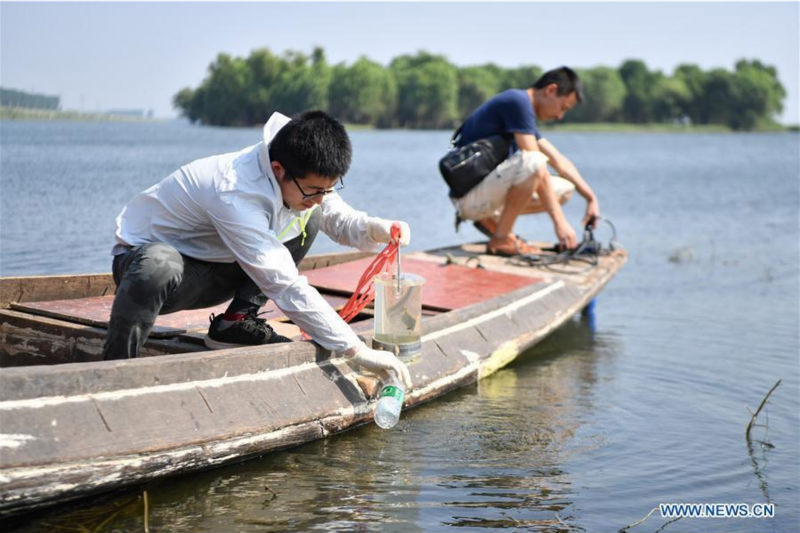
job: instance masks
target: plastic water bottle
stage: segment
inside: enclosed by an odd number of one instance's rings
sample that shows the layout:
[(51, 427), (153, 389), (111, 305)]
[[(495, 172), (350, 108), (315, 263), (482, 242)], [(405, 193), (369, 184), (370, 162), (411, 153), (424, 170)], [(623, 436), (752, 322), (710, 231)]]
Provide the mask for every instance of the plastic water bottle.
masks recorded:
[(383, 429), (389, 429), (395, 426), (399, 419), (404, 399), (405, 393), (404, 388), (398, 382), (390, 381), (382, 388), (375, 410), (374, 419), (376, 424)]

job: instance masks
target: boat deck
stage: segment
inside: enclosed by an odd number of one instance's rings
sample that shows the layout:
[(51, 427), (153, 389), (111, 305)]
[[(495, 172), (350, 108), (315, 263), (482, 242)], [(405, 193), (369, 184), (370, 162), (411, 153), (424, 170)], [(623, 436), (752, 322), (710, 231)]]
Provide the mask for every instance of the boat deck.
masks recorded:
[[(4, 309), (0, 309), (0, 345), (7, 348), (0, 351), (0, 366), (18, 366), (99, 360), (113, 301), (113, 282), (108, 275), (95, 275), (95, 284), (103, 289), (103, 295), (49, 299), (46, 294), (26, 294), (22, 289), (15, 295), (9, 277), (5, 282)], [(525, 286), (557, 278), (582, 278), (586, 266), (567, 266), (565, 271), (557, 274), (535, 267), (515, 265), (511, 259), (487, 255), (485, 243), (472, 243), (425, 252), (414, 252), (403, 256), (403, 270), (423, 276), (426, 280), (423, 292), (423, 316), (429, 316), (461, 308), (507, 293)], [(159, 316), (142, 352), (143, 356), (206, 350), (203, 341), (212, 314), (222, 313), (228, 307), (226, 302), (210, 308), (189, 310)], [(307, 269), (303, 272), (333, 308), (338, 310), (345, 304), (362, 273), (372, 258), (363, 254), (342, 254), (344, 261), (325, 266), (306, 264)], [(303, 332), (270, 300), (260, 311), (277, 333), (301, 341)], [(369, 306), (354, 321), (353, 327), (358, 333), (370, 335), (372, 325), (372, 310)], [(65, 331), (72, 341), (60, 343), (48, 338), (42, 339), (42, 331)], [(49, 349), (30, 350), (47, 344)]]

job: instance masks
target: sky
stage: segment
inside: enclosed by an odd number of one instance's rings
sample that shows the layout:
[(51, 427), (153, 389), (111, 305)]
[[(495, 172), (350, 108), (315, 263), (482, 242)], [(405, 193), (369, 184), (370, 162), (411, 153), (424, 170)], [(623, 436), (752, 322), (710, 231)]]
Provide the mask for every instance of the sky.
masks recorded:
[(394, 57), (423, 50), (444, 55), (454, 64), (462, 66), (493, 62), (505, 67), (534, 64), (546, 69), (564, 65), (580, 68), (599, 66), (617, 67), (627, 59), (641, 59), (651, 68), (670, 74), (679, 63), (695, 63), (705, 70), (720, 67), (732, 70), (738, 58), (756, 59), (776, 67), (788, 94), (780, 121), (795, 124), (800, 122), (798, 107), (800, 87), (800, 2), (522, 2), (502, 3), (448, 2), (315, 3), (231, 2), (126, 3), (118, 2), (68, 3), (21, 3), (1, 1), (0, 6), (0, 86), (61, 97), (62, 108), (89, 112), (123, 108), (152, 109), (157, 117), (175, 117), (171, 97), (183, 87), (196, 87), (205, 78), (208, 66), (220, 51), (245, 58), (253, 49), (266, 47), (276, 54), (291, 49), (309, 54), (316, 45), (324, 48), (329, 63), (353, 63), (361, 54), (386, 66)]

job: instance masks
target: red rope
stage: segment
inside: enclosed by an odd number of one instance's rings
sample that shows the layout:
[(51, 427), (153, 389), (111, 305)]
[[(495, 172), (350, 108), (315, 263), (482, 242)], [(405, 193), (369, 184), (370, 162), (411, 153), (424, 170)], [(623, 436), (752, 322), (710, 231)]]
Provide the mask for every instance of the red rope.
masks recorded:
[(399, 224), (395, 223), (391, 227), (391, 236), (390, 241), (384, 249), (376, 255), (375, 259), (368, 265), (359, 280), (356, 288), (351, 297), (338, 314), (346, 321), (344, 322), (349, 322), (363, 310), (375, 297), (375, 292), (373, 280), (375, 276), (383, 272), (388, 272), (399, 251), (399, 242), (401, 230)]
[[(399, 243), (401, 231), (399, 224), (395, 223), (391, 227), (390, 240), (386, 247), (376, 255), (375, 259), (369, 264), (360, 278), (356, 288), (351, 297), (339, 312), (344, 321), (348, 323), (364, 309), (375, 297), (373, 278), (382, 272), (388, 272), (399, 251)], [(302, 335), (307, 341), (311, 338), (306, 332), (301, 330)]]

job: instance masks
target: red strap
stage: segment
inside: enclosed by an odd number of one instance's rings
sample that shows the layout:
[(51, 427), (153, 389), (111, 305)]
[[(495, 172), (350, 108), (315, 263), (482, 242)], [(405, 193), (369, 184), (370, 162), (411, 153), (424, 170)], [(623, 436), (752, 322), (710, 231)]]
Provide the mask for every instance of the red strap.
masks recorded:
[[(391, 225), (390, 241), (384, 249), (376, 255), (375, 259), (369, 264), (360, 278), (356, 288), (351, 297), (339, 312), (344, 321), (348, 323), (364, 309), (375, 297), (373, 278), (382, 272), (388, 272), (399, 251), (399, 243), (401, 235), (401, 229), (399, 224), (395, 222)], [(302, 330), (303, 337), (308, 340), (310, 336)]]
[(390, 241), (368, 266), (360, 278), (356, 288), (351, 297), (338, 314), (348, 323), (363, 310), (375, 297), (373, 278), (378, 274), (389, 271), (399, 252), (399, 242), (401, 234), (401, 229), (399, 224), (395, 222), (391, 225)]

